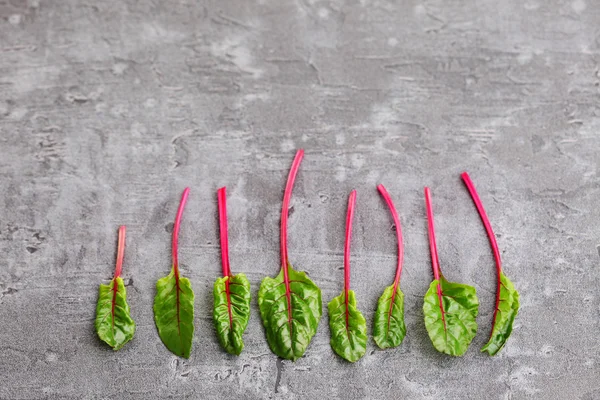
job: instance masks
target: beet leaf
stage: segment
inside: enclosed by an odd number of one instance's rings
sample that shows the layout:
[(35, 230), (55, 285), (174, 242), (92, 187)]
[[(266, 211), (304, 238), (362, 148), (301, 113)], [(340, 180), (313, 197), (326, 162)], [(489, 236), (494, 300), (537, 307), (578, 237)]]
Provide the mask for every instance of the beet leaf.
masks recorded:
[(386, 202), (392, 216), (394, 222), (397, 238), (398, 252), (396, 272), (394, 281), (392, 285), (386, 287), (382, 295), (379, 299), (377, 308), (374, 319), (373, 334), (374, 340), (379, 347), (383, 349), (395, 347), (401, 344), (406, 334), (406, 328), (404, 320), (404, 296), (400, 288), (400, 280), (403, 264), (403, 243), (402, 232), (399, 218), (395, 207), (385, 187), (380, 184), (377, 188)]
[(295, 360), (303, 355), (316, 332), (322, 313), (321, 291), (315, 284), (304, 272), (294, 270), (288, 260), (287, 239), (287, 225), (289, 204), (294, 183), (303, 155), (303, 150), (298, 150), (289, 173), (284, 195), (281, 214), (281, 236), (280, 240), (281, 260), (281, 272), (274, 278), (267, 277), (262, 280), (258, 295), (258, 302), (262, 321), (265, 328), (268, 343), (272, 351), (281, 358)]
[(178, 237), (183, 210), (189, 194), (189, 188), (186, 188), (183, 193), (174, 224), (172, 240), (172, 251), (173, 265), (169, 275), (158, 280), (156, 284), (157, 293), (154, 300), (154, 315), (157, 328), (162, 341), (169, 350), (178, 356), (189, 358), (191, 350), (194, 327), (193, 321), (194, 315), (194, 294), (189, 279), (180, 276), (178, 257)]
[(430, 190), (425, 187), (425, 194), (427, 214), (430, 249), (434, 279), (425, 295), (423, 309), (426, 328), (433, 345), (439, 351), (454, 356), (462, 356), (467, 350), (469, 345), (476, 334), (477, 328), (476, 320), (479, 304), (474, 287), (467, 285), (446, 281), (440, 270), (436, 242)]
[(354, 291), (350, 290), (350, 249), (352, 229), (352, 224), (356, 200), (356, 191), (354, 190), (350, 193), (349, 199), (346, 223), (345, 245), (344, 250), (344, 289), (340, 295), (332, 299), (328, 305), (329, 321), (331, 336), (330, 344), (334, 351), (341, 357), (350, 362), (355, 362), (362, 358), (366, 352), (367, 334), (366, 320), (362, 314), (357, 308), (357, 304)]
[(512, 283), (503, 272), (500, 254), (496, 239), (490, 223), (482, 203), (474, 186), (467, 172), (464, 172), (461, 176), (470, 193), (478, 211), (487, 233), (492, 249), (496, 265), (497, 273), (497, 282), (496, 303), (491, 333), (488, 343), (482, 347), (481, 352), (487, 352), (492, 356), (498, 353), (502, 348), (511, 334), (514, 320), (518, 312), (519, 306), (519, 294)]
[(239, 355), (244, 347), (242, 336), (247, 327), (250, 315), (250, 283), (244, 273), (232, 275), (229, 262), (228, 243), (228, 234), (226, 200), (226, 187), (218, 189), (218, 200), (223, 277), (215, 281), (213, 293), (214, 301), (213, 318), (219, 341), (222, 347), (230, 354)]
[(126, 301), (126, 290), (121, 275), (125, 244), (126, 226), (120, 226), (118, 233), (118, 245), (116, 266), (114, 276), (109, 285), (101, 284), (99, 288), (99, 296), (96, 311), (95, 328), (99, 338), (110, 346), (116, 351), (123, 347), (126, 343), (132, 339), (135, 331), (135, 324), (130, 315), (130, 309)]

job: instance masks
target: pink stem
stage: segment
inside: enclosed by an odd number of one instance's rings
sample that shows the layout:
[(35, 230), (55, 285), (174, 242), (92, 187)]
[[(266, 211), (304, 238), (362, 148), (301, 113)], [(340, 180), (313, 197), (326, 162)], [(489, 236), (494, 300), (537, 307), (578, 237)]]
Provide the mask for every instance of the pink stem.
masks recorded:
[(287, 232), (288, 210), (295, 179), (304, 154), (304, 150), (299, 149), (296, 154), (289, 173), (284, 195), (281, 214), (281, 236), (280, 240), (281, 258), (282, 267), (284, 271), (285, 280), (287, 281), (288, 252), (287, 247)]
[(502, 285), (501, 278), (502, 270), (500, 254), (496, 239), (492, 228), (482, 203), (474, 186), (467, 172), (463, 172), (461, 176), (468, 189), (477, 209), (486, 230), (492, 249), (496, 265), (497, 273), (497, 281), (496, 304), (493, 319), (493, 323), (490, 338), (493, 333), (499, 307), (501, 286)]
[(288, 316), (288, 322), (290, 333), (292, 330), (292, 322), (293, 318), (292, 314), (291, 291), (288, 270), (289, 261), (288, 261), (287, 238), (287, 230), (288, 212), (289, 204), (295, 179), (301, 162), (303, 157), (304, 151), (300, 148), (296, 154), (289, 173), (283, 199), (281, 215), (281, 236), (280, 240), (281, 250), (281, 268), (283, 269), (285, 286)]
[(347, 213), (346, 224), (345, 238), (344, 255), (344, 288), (346, 300), (346, 306), (348, 303), (348, 292), (350, 289), (350, 250), (352, 231), (352, 225), (356, 200), (356, 190), (352, 190), (349, 196)]
[(120, 277), (122, 271), (122, 267), (124, 255), (125, 244), (126, 230), (126, 226), (120, 226), (118, 233), (118, 245), (116, 265), (114, 276), (114, 278)]
[(444, 330), (446, 330), (445, 311), (443, 301), (442, 290), (440, 284), (440, 272), (439, 261), (436, 243), (434, 223), (430, 189), (425, 186), (425, 194), (427, 214), (428, 228), (432, 266), (435, 280), (437, 280), (437, 292), (442, 321), (444, 326)]
[(178, 210), (177, 212), (173, 230), (172, 243), (172, 251), (173, 265), (175, 273), (176, 278), (179, 279), (178, 258), (178, 239), (180, 227), (181, 220), (183, 212), (189, 193), (189, 188), (185, 188), (185, 189), (182, 195)]
[(218, 205), (219, 211), (220, 233), (221, 252), (222, 258), (222, 267), (223, 275), (231, 277), (231, 273), (229, 260), (228, 249), (228, 232), (226, 200), (226, 187), (221, 187), (223, 188), (218, 189)]
[(431, 195), (429, 187), (425, 187), (425, 196), (427, 213), (428, 227), (429, 240), (432, 265), (435, 280), (440, 280), (440, 272), (439, 261), (436, 243), (434, 223), (432, 207)]
[(482, 203), (476, 190), (467, 172), (463, 172), (461, 176), (464, 182), (467, 187), (479, 213), (481, 219), (483, 223), (486, 230), (493, 253), (496, 264), (498, 275), (502, 272), (500, 253), (494, 233), (487, 215)]
[(395, 207), (389, 194), (384, 186), (381, 184), (377, 186), (377, 187), (381, 195), (385, 200), (392, 215), (396, 230), (397, 235), (398, 255), (396, 273), (394, 281), (395, 288), (399, 283), (402, 271), (403, 263), (404, 252), (403, 245), (403, 238), (402, 231), (399, 218)]

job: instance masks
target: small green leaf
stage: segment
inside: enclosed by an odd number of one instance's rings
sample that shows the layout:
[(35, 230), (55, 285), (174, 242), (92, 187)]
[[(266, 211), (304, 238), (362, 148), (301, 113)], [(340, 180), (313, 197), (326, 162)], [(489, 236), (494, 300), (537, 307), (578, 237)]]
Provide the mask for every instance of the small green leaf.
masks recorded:
[(189, 358), (191, 350), (194, 330), (193, 320), (194, 316), (194, 294), (189, 279), (175, 276), (175, 268), (172, 269), (169, 275), (158, 280), (156, 284), (157, 293), (154, 302), (154, 312), (155, 322), (161, 339), (167, 348), (175, 354), (182, 357)]
[[(433, 345), (439, 351), (454, 356), (460, 356), (465, 353), (477, 330), (476, 318), (479, 304), (474, 287), (468, 285), (450, 282), (440, 275), (440, 280), (433, 280), (425, 296), (423, 308), (426, 328)], [(440, 284), (442, 305), (440, 305), (438, 290)]]
[(487, 344), (482, 347), (481, 352), (487, 352), (491, 356), (497, 354), (502, 348), (511, 334), (514, 320), (518, 312), (519, 306), (519, 294), (510, 280), (502, 273), (500, 273), (501, 284), (499, 289), (500, 291), (494, 323), (491, 335)]
[[(238, 355), (240, 354), (244, 347), (242, 336), (248, 324), (250, 313), (250, 283), (244, 273), (240, 273), (231, 277), (227, 276), (216, 280), (214, 286), (214, 306), (213, 317), (220, 344), (228, 353)], [(227, 292), (227, 282), (229, 282), (229, 295)]]
[(132, 339), (135, 331), (135, 324), (130, 315), (130, 309), (126, 301), (126, 290), (122, 278), (116, 277), (107, 285), (101, 284), (99, 288), (99, 294), (96, 312), (95, 328), (100, 339), (104, 341), (116, 351), (123, 347), (126, 343)]
[(266, 332), (267, 340), (272, 351), (281, 358), (295, 360), (303, 355), (316, 332), (322, 313), (322, 306), (321, 291), (304, 272), (294, 270), (292, 266), (288, 263), (289, 285), (291, 291), (287, 294), (283, 268), (275, 278), (266, 277), (262, 280), (258, 295), (258, 302), (262, 320)]
[(382, 349), (396, 347), (402, 343), (406, 333), (406, 328), (404, 320), (404, 296), (401, 290), (397, 287), (394, 294), (395, 285), (391, 285), (386, 288), (379, 299), (377, 308), (374, 319), (373, 334), (375, 343)]
[(348, 290), (348, 307), (346, 308), (344, 291), (328, 304), (329, 320), (331, 335), (330, 344), (334, 351), (341, 357), (351, 362), (355, 362), (362, 358), (366, 352), (367, 334), (366, 320), (362, 314), (356, 307), (356, 300), (354, 291)]

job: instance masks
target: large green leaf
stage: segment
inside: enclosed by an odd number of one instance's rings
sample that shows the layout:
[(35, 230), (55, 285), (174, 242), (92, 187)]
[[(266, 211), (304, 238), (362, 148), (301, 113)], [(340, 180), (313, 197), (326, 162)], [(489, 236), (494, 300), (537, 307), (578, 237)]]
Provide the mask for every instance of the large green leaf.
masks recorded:
[(169, 275), (158, 280), (156, 284), (157, 293), (154, 302), (154, 312), (155, 322), (161, 339), (167, 348), (176, 355), (189, 358), (191, 350), (194, 330), (193, 318), (194, 316), (194, 295), (190, 281), (186, 278), (176, 276), (174, 267)]
[(373, 334), (374, 340), (379, 347), (383, 349), (388, 348), (395, 347), (401, 344), (406, 334), (406, 328), (404, 320), (404, 296), (401, 290), (393, 285), (386, 288), (378, 301), (378, 304), (374, 319)]
[(118, 277), (112, 279), (109, 285), (101, 284), (99, 288), (99, 294), (96, 312), (95, 328), (99, 338), (105, 342), (115, 350), (122, 348), (126, 343), (132, 339), (135, 331), (135, 324), (130, 315), (130, 309), (126, 301), (126, 290), (122, 278)]
[(341, 357), (351, 362), (355, 362), (362, 358), (366, 352), (367, 334), (366, 320), (362, 314), (356, 307), (356, 300), (354, 291), (348, 289), (348, 304), (346, 308), (344, 291), (328, 304), (329, 320), (331, 335), (330, 343), (334, 351)]
[(296, 271), (288, 263), (289, 284), (290, 292), (286, 293), (283, 268), (275, 278), (266, 277), (262, 280), (258, 295), (258, 302), (262, 321), (265, 328), (268, 343), (273, 352), (284, 359), (296, 360), (304, 354), (312, 338), (316, 333), (319, 321), (322, 315), (322, 306), (321, 291), (304, 272)]
[(481, 352), (487, 352), (492, 356), (496, 354), (501, 350), (512, 331), (513, 323), (519, 308), (519, 294), (509, 279), (502, 273), (500, 273), (500, 291), (495, 316), (494, 323), (490, 338), (487, 344), (482, 347)]
[(250, 313), (250, 284), (245, 274), (241, 273), (230, 277), (226, 276), (216, 280), (214, 286), (214, 306), (213, 317), (220, 344), (228, 353), (238, 355), (240, 354), (244, 347), (242, 336), (248, 324)]
[[(455, 356), (460, 356), (465, 353), (477, 330), (476, 318), (479, 304), (474, 287), (468, 285), (450, 282), (440, 275), (440, 280), (433, 280), (425, 296), (423, 308), (426, 328), (433, 345), (438, 351)], [(442, 305), (440, 307), (440, 294), (438, 294), (438, 284), (440, 285)]]

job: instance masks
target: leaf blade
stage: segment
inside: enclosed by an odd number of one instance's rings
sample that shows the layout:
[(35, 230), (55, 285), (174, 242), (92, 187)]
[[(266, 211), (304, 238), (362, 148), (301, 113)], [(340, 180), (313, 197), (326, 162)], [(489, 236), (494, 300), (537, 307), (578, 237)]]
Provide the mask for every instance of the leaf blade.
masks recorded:
[(99, 288), (99, 296), (96, 311), (95, 328), (99, 338), (110, 346), (116, 351), (122, 348), (126, 343), (132, 339), (136, 328), (135, 323), (130, 315), (130, 308), (126, 301), (126, 290), (122, 278), (116, 277), (111, 280), (109, 285), (101, 284)]
[(379, 299), (377, 309), (374, 317), (373, 330), (373, 337), (375, 342), (381, 349), (397, 347), (401, 344), (406, 334), (406, 328), (404, 320), (404, 296), (401, 290), (393, 285), (387, 286)]
[(317, 286), (304, 272), (294, 270), (292, 266), (288, 264), (288, 272), (290, 289), (289, 298), (291, 309), (288, 309), (288, 296), (286, 292), (283, 268), (275, 278), (265, 277), (261, 283), (258, 295), (259, 309), (269, 345), (272, 351), (281, 358), (295, 361), (304, 354), (312, 338), (316, 333), (319, 321), (322, 315), (322, 306), (321, 291)]
[(494, 356), (502, 349), (509, 337), (512, 331), (513, 323), (518, 313), (520, 296), (512, 283), (504, 273), (500, 273), (499, 301), (496, 311), (492, 330), (489, 341), (482, 347), (481, 352), (487, 352), (490, 356)]
[(191, 351), (194, 328), (193, 320), (194, 316), (194, 294), (189, 279), (182, 277), (176, 278), (174, 269), (173, 267), (169, 275), (158, 280), (156, 284), (157, 293), (155, 297), (153, 306), (155, 322), (161, 339), (167, 348), (172, 352), (177, 355), (185, 358), (189, 358)]
[[(239, 355), (243, 349), (244, 345), (242, 336), (247, 327), (250, 316), (250, 283), (244, 273), (241, 273), (230, 277), (226, 276), (215, 281), (213, 293), (214, 301), (213, 314), (213, 318), (219, 341), (222, 347), (230, 354)], [(227, 282), (229, 282), (229, 296), (227, 292)]]
[[(426, 328), (433, 345), (440, 352), (454, 356), (462, 356), (467, 350), (477, 331), (476, 319), (479, 304), (474, 287), (468, 285), (448, 281), (440, 274), (440, 280), (433, 280), (425, 296), (423, 309)], [(440, 285), (442, 306), (440, 306), (440, 297), (438, 293), (438, 284)]]
[[(354, 291), (348, 289), (348, 303), (346, 311), (345, 292), (332, 299), (328, 305), (329, 321), (331, 336), (330, 343), (333, 350), (341, 357), (350, 362), (355, 362), (362, 358), (366, 352), (367, 334), (366, 320), (360, 311), (356, 308), (356, 299)], [(348, 313), (346, 322), (346, 312)]]

